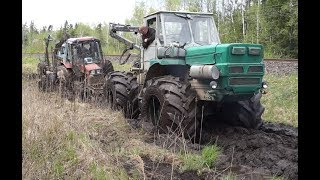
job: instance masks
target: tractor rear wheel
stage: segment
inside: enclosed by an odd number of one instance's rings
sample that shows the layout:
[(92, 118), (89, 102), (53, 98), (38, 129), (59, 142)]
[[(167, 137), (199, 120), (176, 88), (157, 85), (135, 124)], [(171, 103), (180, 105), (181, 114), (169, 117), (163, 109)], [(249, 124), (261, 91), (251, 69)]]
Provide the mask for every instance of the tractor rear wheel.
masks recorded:
[(46, 68), (46, 64), (45, 62), (41, 62), (40, 63), (39, 62), (37, 67), (38, 81), (38, 87), (39, 91), (46, 91), (48, 84), (48, 82), (45, 74)]
[(198, 116), (200, 115), (197, 104), (196, 96), (196, 92), (191, 88), (191, 84), (186, 81), (182, 81), (180, 78), (169, 75), (151, 79), (147, 82), (146, 86), (143, 90), (143, 94), (141, 112), (141, 118), (143, 121), (152, 122), (156, 130), (157, 130), (161, 133), (167, 133), (171, 131), (179, 135), (183, 134), (187, 138), (195, 138), (196, 133), (198, 130), (199, 124), (199, 120)]
[(137, 79), (134, 74), (130, 72), (125, 72), (115, 71), (110, 73), (109, 73), (107, 77), (107, 81), (104, 87), (104, 97), (106, 101), (111, 107), (112, 109), (119, 110), (123, 110), (125, 118), (137, 118), (139, 114), (138, 105), (137, 99), (138, 91), (137, 89), (138, 87)]
[(38, 87), (39, 91), (45, 92), (47, 89), (48, 83), (47, 79), (45, 75), (41, 75), (39, 78), (38, 83)]
[(109, 72), (113, 72), (114, 70), (114, 68), (112, 64), (109, 60), (104, 60), (104, 64), (102, 68), (104, 76), (106, 76)]
[(66, 67), (62, 66), (58, 66), (57, 69), (57, 74), (59, 81), (59, 92), (61, 96), (61, 97), (66, 98), (69, 100), (74, 100), (75, 93), (74, 92), (72, 82), (72, 72), (67, 69)]
[(74, 86), (75, 96), (78, 98), (80, 102), (87, 102), (87, 97), (88, 99), (87, 95), (88, 97), (86, 90), (84, 83), (85, 82), (74, 82)]
[(265, 109), (263, 105), (261, 104), (260, 100), (263, 94), (259, 93), (253, 96), (248, 100), (235, 102), (231, 103), (225, 103), (222, 107), (222, 111), (221, 118), (227, 122), (234, 126), (241, 126), (247, 128), (253, 129), (257, 129), (261, 127), (262, 123), (262, 117), (261, 117)]

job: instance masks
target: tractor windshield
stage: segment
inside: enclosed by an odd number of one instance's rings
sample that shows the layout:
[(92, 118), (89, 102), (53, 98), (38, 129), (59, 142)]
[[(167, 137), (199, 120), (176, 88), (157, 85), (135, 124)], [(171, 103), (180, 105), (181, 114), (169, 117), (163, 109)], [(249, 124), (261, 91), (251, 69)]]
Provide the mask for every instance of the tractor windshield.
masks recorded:
[(89, 58), (91, 59), (92, 57), (92, 62), (96, 62), (94, 63), (101, 61), (102, 57), (100, 46), (99, 42), (95, 41), (85, 41), (81, 42), (78, 42), (78, 44), (76, 47), (76, 51), (73, 52), (75, 59), (80, 58), (80, 59)]
[(163, 14), (163, 27), (164, 31), (163, 33), (165, 41), (165, 45), (169, 45), (173, 42), (178, 42), (181, 46), (185, 43), (188, 45), (194, 45), (198, 46), (214, 44), (219, 44), (220, 42), (219, 36), (215, 25), (212, 16), (206, 15), (207, 16), (202, 15), (198, 15), (182, 14), (174, 13), (176, 14)]

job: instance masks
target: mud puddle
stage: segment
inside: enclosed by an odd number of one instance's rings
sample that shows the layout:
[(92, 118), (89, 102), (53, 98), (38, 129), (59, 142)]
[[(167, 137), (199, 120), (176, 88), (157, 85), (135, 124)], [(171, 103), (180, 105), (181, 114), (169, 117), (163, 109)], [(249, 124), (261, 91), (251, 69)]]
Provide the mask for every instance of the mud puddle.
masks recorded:
[[(238, 179), (270, 179), (279, 176), (285, 179), (298, 179), (298, 129), (287, 125), (274, 123), (265, 123), (261, 128), (257, 130), (241, 128), (242, 127), (231, 127), (223, 123), (209, 124), (204, 123), (203, 130), (200, 144), (190, 142), (181, 138), (175, 138), (169, 135), (159, 135), (151, 137), (146, 141), (149, 143), (154, 143), (160, 147), (169, 149), (173, 147), (172, 144), (175, 144), (175, 148), (179, 149), (186, 148), (191, 151), (197, 151), (206, 145), (215, 143), (222, 148), (222, 153), (215, 165), (214, 171), (209, 171), (197, 176), (197, 172), (190, 171), (188, 177), (184, 178), (183, 174), (179, 173), (179, 171), (174, 170), (173, 175), (179, 179), (190, 179), (191, 175), (195, 177), (191, 179), (218, 179), (224, 175), (231, 174)], [(171, 174), (167, 172), (166, 168), (171, 170), (171, 165), (166, 165), (163, 164), (157, 168), (164, 169), (157, 172), (163, 172), (164, 179), (171, 179)], [(137, 120), (127, 120), (134, 128), (139, 128), (140, 126)], [(149, 158), (144, 159), (146, 164), (151, 163)], [(160, 177), (161, 175), (155, 177)]]

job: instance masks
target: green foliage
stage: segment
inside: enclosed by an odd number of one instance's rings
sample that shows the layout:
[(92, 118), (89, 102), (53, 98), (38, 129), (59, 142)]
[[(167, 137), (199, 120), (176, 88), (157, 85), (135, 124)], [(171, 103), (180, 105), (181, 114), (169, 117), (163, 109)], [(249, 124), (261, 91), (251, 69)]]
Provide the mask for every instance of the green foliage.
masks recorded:
[(273, 176), (271, 180), (284, 180), (284, 178), (280, 176)]
[(38, 72), (37, 71), (37, 66), (40, 61), (40, 58), (32, 57), (24, 56), (26, 57), (22, 57), (22, 73), (30, 74)]
[(209, 145), (211, 146), (207, 146), (202, 149), (201, 155), (197, 154), (189, 153), (183, 153), (180, 155), (180, 159), (181, 159), (183, 163), (182, 168), (181, 166), (182, 171), (189, 170), (200, 170), (207, 167), (210, 168), (212, 168), (214, 164), (221, 152), (220, 151), (219, 147), (215, 145)]
[(121, 65), (117, 62), (112, 62), (112, 64), (114, 68), (115, 71), (129, 71), (132, 66), (130, 63), (128, 63)]
[(146, 14), (146, 9), (147, 9), (145, 4), (142, 0), (141, 2), (136, 2), (133, 12), (132, 17), (130, 19), (126, 19), (126, 24), (129, 24), (133, 26), (139, 26), (143, 24), (143, 18)]
[(201, 1), (195, 0), (189, 0), (188, 3), (188, 11), (193, 12), (201, 12)]
[(265, 75), (265, 79), (268, 83), (268, 93), (262, 96), (261, 102), (265, 107), (265, 111), (262, 118), (266, 121), (271, 121), (288, 124), (297, 127), (298, 125), (298, 77), (297, 73), (283, 76), (277, 75)]
[(107, 173), (102, 169), (104, 168), (99, 167), (97, 164), (93, 163), (92, 163), (90, 167), (90, 171), (93, 176), (93, 179), (102, 180), (107, 180)]
[(262, 7), (262, 14), (265, 20), (265, 25), (266, 23), (265, 30), (266, 34), (265, 38), (263, 42), (268, 45), (267, 50), (272, 52), (272, 53), (281, 57), (289, 57), (298, 58), (298, 9), (297, 4), (298, 4), (297, 0), (270, 0), (265, 2), (265, 3)]
[(54, 162), (53, 166), (53, 170), (55, 177), (55, 178), (59, 179), (63, 177), (64, 168), (62, 163), (58, 161), (59, 162)]
[(191, 170), (199, 170), (203, 168), (204, 166), (205, 168), (203, 160), (201, 156), (196, 154), (191, 154), (187, 153), (187, 154), (180, 155), (182, 156), (180, 157), (183, 162), (184, 163), (182, 167), (181, 166), (182, 171)]
[(181, 3), (181, 0), (165, 0), (165, 4), (166, 10), (171, 11), (176, 11), (178, 10)]
[(219, 147), (214, 144), (215, 145), (206, 146), (202, 151), (202, 158), (204, 161), (204, 163), (207, 167), (212, 168), (214, 163), (216, 160), (220, 152), (220, 151)]
[(221, 180), (237, 180), (237, 177), (231, 172), (228, 173), (228, 174), (221, 177)]
[[(125, 23), (134, 26), (140, 26), (143, 22), (143, 17), (158, 10), (164, 10), (202, 12), (212, 12), (219, 31), (220, 37), (222, 43), (258, 43), (263, 45), (265, 49), (265, 58), (298, 58), (298, 0), (271, 0), (258, 2), (246, 0), (244, 6), (240, 5), (240, 1), (212, 0), (150, 0), (150, 5), (160, 4), (163, 6), (147, 6), (145, 1), (137, 1), (133, 10), (131, 18), (126, 19)], [(55, 39), (60, 40), (66, 33), (71, 37), (90, 36), (94, 36), (100, 39), (102, 44), (102, 48), (105, 54), (120, 54), (125, 46), (121, 43), (109, 36), (108, 24), (104, 23), (100, 23), (94, 27), (79, 22), (74, 25), (70, 24), (66, 21), (63, 26), (59, 30), (53, 31), (48, 27), (37, 28), (32, 21), (28, 26), (25, 22), (22, 26), (22, 38), (23, 52), (40, 53), (44, 53), (44, 43), (43, 39), (48, 33), (52, 34)], [(131, 35), (124, 35), (129, 39), (135, 41), (135, 37)]]

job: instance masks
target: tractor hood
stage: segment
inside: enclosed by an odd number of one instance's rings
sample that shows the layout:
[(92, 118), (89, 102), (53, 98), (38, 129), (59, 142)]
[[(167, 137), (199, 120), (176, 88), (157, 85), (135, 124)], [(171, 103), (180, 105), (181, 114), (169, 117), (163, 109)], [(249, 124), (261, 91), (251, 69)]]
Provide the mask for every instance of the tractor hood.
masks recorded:
[(85, 69), (86, 73), (90, 73), (91, 70), (102, 69), (101, 67), (94, 63), (90, 64), (85, 65)]
[(202, 46), (197, 46), (186, 48), (186, 64), (192, 65), (224, 63), (261, 63), (263, 56), (263, 49), (262, 45), (258, 44), (231, 43), (233, 44), (222, 44)]

